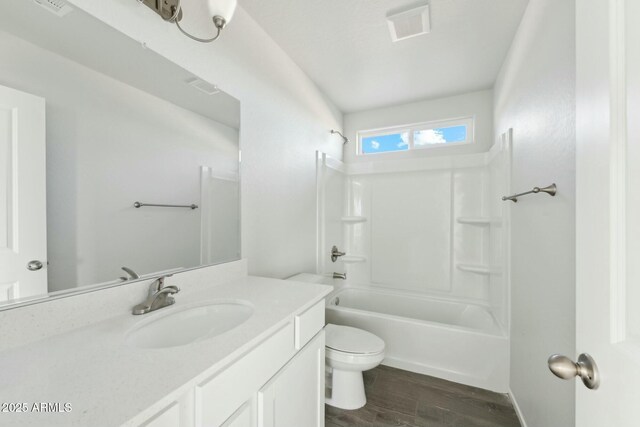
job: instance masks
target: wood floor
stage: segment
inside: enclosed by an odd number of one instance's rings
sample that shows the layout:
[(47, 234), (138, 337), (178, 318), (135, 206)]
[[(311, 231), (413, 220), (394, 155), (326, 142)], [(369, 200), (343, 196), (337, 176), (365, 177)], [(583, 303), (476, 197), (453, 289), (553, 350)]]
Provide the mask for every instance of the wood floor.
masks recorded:
[(384, 366), (380, 366), (364, 373), (364, 377), (367, 400), (366, 406), (356, 411), (345, 411), (325, 405), (326, 427), (381, 427), (394, 426), (417, 427), (521, 427), (517, 416), (507, 395), (500, 394), (439, 379)]

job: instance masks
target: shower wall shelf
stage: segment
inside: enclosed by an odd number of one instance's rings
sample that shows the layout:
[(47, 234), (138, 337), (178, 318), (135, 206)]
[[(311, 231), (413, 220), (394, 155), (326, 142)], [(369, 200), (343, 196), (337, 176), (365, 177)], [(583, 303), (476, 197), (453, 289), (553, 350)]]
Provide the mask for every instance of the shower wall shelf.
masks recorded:
[(457, 220), (458, 223), (463, 224), (482, 226), (497, 225), (501, 225), (501, 221), (499, 219), (486, 217), (458, 217)]
[(348, 264), (355, 263), (363, 263), (367, 261), (367, 258), (363, 256), (355, 255), (345, 255), (340, 258), (343, 262)]
[(491, 270), (489, 266), (481, 265), (462, 264), (458, 264), (457, 267), (460, 270), (465, 272), (469, 272), (478, 274), (487, 275), (491, 274)]
[(341, 219), (342, 222), (346, 224), (351, 224), (362, 223), (367, 221), (367, 218), (363, 216), (343, 216)]

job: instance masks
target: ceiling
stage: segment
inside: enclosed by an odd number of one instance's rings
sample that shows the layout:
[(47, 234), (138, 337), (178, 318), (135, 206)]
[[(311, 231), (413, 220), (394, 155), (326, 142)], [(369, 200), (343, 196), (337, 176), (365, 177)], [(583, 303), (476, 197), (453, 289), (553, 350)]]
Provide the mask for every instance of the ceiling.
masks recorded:
[(491, 88), (495, 81), (529, 0), (430, 0), (432, 33), (392, 43), (386, 21), (387, 12), (427, 3), (408, 0), (239, 0), (240, 4), (312, 79), (343, 112), (356, 112), (385, 106)]

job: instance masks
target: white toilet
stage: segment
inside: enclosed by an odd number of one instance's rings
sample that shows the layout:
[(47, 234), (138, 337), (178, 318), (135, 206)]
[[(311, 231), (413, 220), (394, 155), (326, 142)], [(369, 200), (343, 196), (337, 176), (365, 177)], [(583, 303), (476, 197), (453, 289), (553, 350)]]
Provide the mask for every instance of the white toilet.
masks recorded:
[(337, 408), (352, 410), (360, 408), (366, 404), (366, 399), (362, 372), (372, 369), (381, 363), (385, 355), (385, 345), (384, 341), (372, 333), (356, 328), (331, 324), (325, 326), (326, 341), (327, 388), (326, 403)]

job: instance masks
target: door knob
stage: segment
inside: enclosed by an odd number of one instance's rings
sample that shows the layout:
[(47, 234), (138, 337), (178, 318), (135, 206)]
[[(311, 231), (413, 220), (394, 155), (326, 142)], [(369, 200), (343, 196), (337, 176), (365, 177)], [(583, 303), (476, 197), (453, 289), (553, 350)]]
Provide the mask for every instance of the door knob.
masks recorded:
[(39, 270), (43, 268), (43, 264), (41, 261), (35, 260), (31, 260), (27, 265), (27, 269), (31, 271), (35, 271)]
[(568, 380), (573, 378), (579, 376), (586, 387), (594, 390), (598, 388), (600, 381), (598, 368), (596, 363), (590, 355), (584, 353), (579, 355), (578, 362), (574, 362), (566, 356), (556, 354), (549, 356), (548, 363), (549, 368), (553, 374), (562, 379)]

